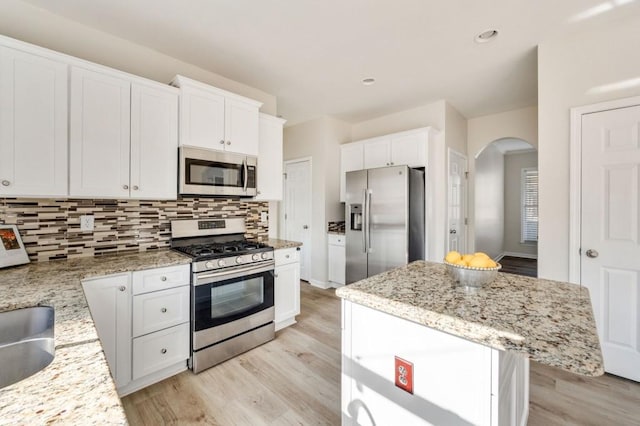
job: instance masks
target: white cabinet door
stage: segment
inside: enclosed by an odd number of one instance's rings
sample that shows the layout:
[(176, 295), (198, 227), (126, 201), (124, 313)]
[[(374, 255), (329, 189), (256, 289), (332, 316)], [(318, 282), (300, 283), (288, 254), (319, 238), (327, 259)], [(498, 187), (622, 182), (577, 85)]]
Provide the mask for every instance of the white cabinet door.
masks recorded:
[(178, 94), (176, 89), (168, 87), (167, 89), (134, 83), (131, 88), (131, 154), (130, 191), (131, 197), (141, 199), (177, 199), (177, 158), (178, 136)]
[(225, 99), (225, 138), (226, 142), (225, 149), (226, 151), (256, 156), (258, 155), (259, 145), (259, 107), (234, 99)]
[(391, 137), (390, 150), (390, 165), (407, 165), (410, 167), (426, 167), (426, 157), (428, 138), (428, 130), (421, 131), (407, 134), (402, 134)]
[(133, 312), (132, 321), (133, 337), (137, 337), (184, 323), (188, 323), (190, 319), (190, 285), (138, 295), (133, 298)]
[(0, 46), (0, 196), (64, 197), (68, 195), (67, 175), (68, 68), (66, 64), (8, 48)]
[(329, 243), (328, 246), (328, 280), (333, 283), (341, 285), (344, 285), (346, 281), (345, 277), (346, 271), (345, 235), (341, 235), (329, 234), (328, 239)]
[(391, 165), (390, 162), (391, 155), (390, 154), (390, 139), (385, 138), (383, 139), (377, 139), (365, 142), (364, 145), (364, 168), (367, 169), (387, 166)]
[(72, 66), (71, 73), (70, 122), (70, 196), (75, 197), (103, 197), (124, 198), (129, 197), (130, 128), (130, 82), (124, 79)]
[(134, 380), (137, 380), (174, 364), (183, 362), (186, 366), (186, 361), (189, 356), (189, 340), (190, 336), (189, 329), (189, 322), (160, 331), (139, 337), (133, 340), (133, 352), (132, 357), (133, 363), (132, 376)]
[(212, 149), (224, 150), (225, 130), (225, 100), (224, 96), (194, 87), (181, 85), (180, 102), (180, 144)]
[(275, 318), (276, 330), (280, 329), (285, 326), (295, 323), (295, 316), (300, 313), (300, 264), (296, 262), (276, 267), (275, 270), (274, 296)]
[(257, 193), (256, 200), (282, 200), (283, 184), (283, 128), (284, 120), (264, 114), (260, 114), (259, 127), (259, 143), (257, 177)]
[(131, 381), (131, 309), (130, 305), (131, 295), (129, 273), (83, 281), (83, 287), (90, 311), (108, 363), (117, 388), (125, 385)]
[(364, 169), (364, 145), (361, 143), (352, 143), (350, 144), (345, 144), (340, 146), (341, 152), (340, 186), (340, 201), (345, 202), (346, 178), (346, 172)]

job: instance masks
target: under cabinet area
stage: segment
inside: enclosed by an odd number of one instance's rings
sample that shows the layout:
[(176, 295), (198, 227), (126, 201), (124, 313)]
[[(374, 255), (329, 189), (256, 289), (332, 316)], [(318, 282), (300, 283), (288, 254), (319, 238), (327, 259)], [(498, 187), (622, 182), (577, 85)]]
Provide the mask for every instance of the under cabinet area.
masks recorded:
[(82, 284), (93, 319), (120, 396), (125, 395), (171, 376), (187, 368), (186, 361), (189, 357), (190, 265), (178, 265), (84, 280)]
[(67, 130), (68, 106), (68, 67), (65, 63), (0, 45), (0, 196), (63, 197), (68, 195), (67, 171), (68, 167)]
[(275, 331), (296, 323), (295, 316), (300, 313), (300, 277), (299, 248), (294, 248), (279, 249), (274, 252), (275, 265), (274, 276), (275, 274), (274, 291), (275, 323)]
[(259, 149), (259, 108), (263, 103), (237, 95), (179, 75), (172, 80), (173, 85), (180, 88), (180, 145), (185, 145), (257, 156)]

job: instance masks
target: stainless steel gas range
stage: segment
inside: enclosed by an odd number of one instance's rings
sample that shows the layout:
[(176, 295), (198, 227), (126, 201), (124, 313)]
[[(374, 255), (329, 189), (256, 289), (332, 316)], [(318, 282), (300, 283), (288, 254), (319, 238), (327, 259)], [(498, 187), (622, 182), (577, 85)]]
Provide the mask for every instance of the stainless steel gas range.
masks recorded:
[(225, 219), (179, 220), (171, 222), (171, 247), (192, 257), (191, 314), (191, 349), (190, 368), (197, 373), (266, 342), (274, 338), (274, 263), (273, 248), (261, 243), (244, 239), (245, 227), (244, 218)]

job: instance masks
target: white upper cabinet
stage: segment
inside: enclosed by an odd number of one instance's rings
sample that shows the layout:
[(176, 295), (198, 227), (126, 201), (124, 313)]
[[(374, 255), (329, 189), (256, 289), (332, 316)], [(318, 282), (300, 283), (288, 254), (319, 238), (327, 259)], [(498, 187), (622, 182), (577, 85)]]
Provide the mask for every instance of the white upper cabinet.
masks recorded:
[(286, 120), (264, 114), (260, 114), (259, 129), (259, 146), (257, 176), (257, 193), (256, 200), (282, 200), (283, 190), (283, 126)]
[(426, 156), (429, 133), (429, 129), (420, 129), (420, 130), (409, 132), (404, 132), (390, 137), (390, 165), (407, 165), (410, 167), (426, 167)]
[(176, 76), (172, 84), (181, 89), (180, 102), (180, 144), (239, 153), (257, 156), (259, 148), (259, 110), (261, 103), (205, 84), (182, 76)]
[(348, 143), (340, 146), (341, 154), (340, 187), (340, 201), (345, 202), (346, 180), (346, 172), (364, 169), (364, 146), (360, 143)]
[(115, 75), (72, 66), (71, 75), (70, 143), (70, 164), (69, 171), (70, 195), (78, 197), (130, 198), (143, 199), (175, 199), (177, 188), (177, 134), (178, 106), (177, 89), (168, 86), (140, 83)]
[(147, 199), (177, 199), (177, 183), (178, 113), (178, 91), (171, 87), (155, 86), (133, 83), (131, 89), (131, 135), (130, 194), (132, 198)]
[(59, 197), (66, 197), (68, 193), (67, 168), (68, 66), (64, 63), (0, 45), (0, 196)]
[(380, 139), (375, 139), (364, 142), (364, 168), (367, 169), (388, 166), (390, 166), (391, 140), (388, 138), (378, 138)]
[(104, 73), (92, 71), (76, 67), (71, 67), (70, 130), (70, 195), (81, 197), (102, 197), (129, 198), (130, 127), (130, 81)]

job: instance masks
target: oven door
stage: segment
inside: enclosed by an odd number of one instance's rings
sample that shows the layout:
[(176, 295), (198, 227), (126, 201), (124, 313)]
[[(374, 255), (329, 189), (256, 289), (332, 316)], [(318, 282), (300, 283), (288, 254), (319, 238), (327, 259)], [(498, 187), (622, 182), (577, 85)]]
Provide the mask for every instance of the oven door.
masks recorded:
[(270, 261), (255, 265), (242, 266), (227, 269), (222, 271), (194, 273), (192, 320), (193, 318), (194, 346), (195, 350), (240, 333), (244, 332), (247, 327), (252, 328), (273, 321), (274, 293), (274, 262)]
[(256, 173), (257, 159), (251, 156), (183, 146), (179, 150), (180, 161), (179, 192), (186, 195), (217, 195), (256, 196)]

